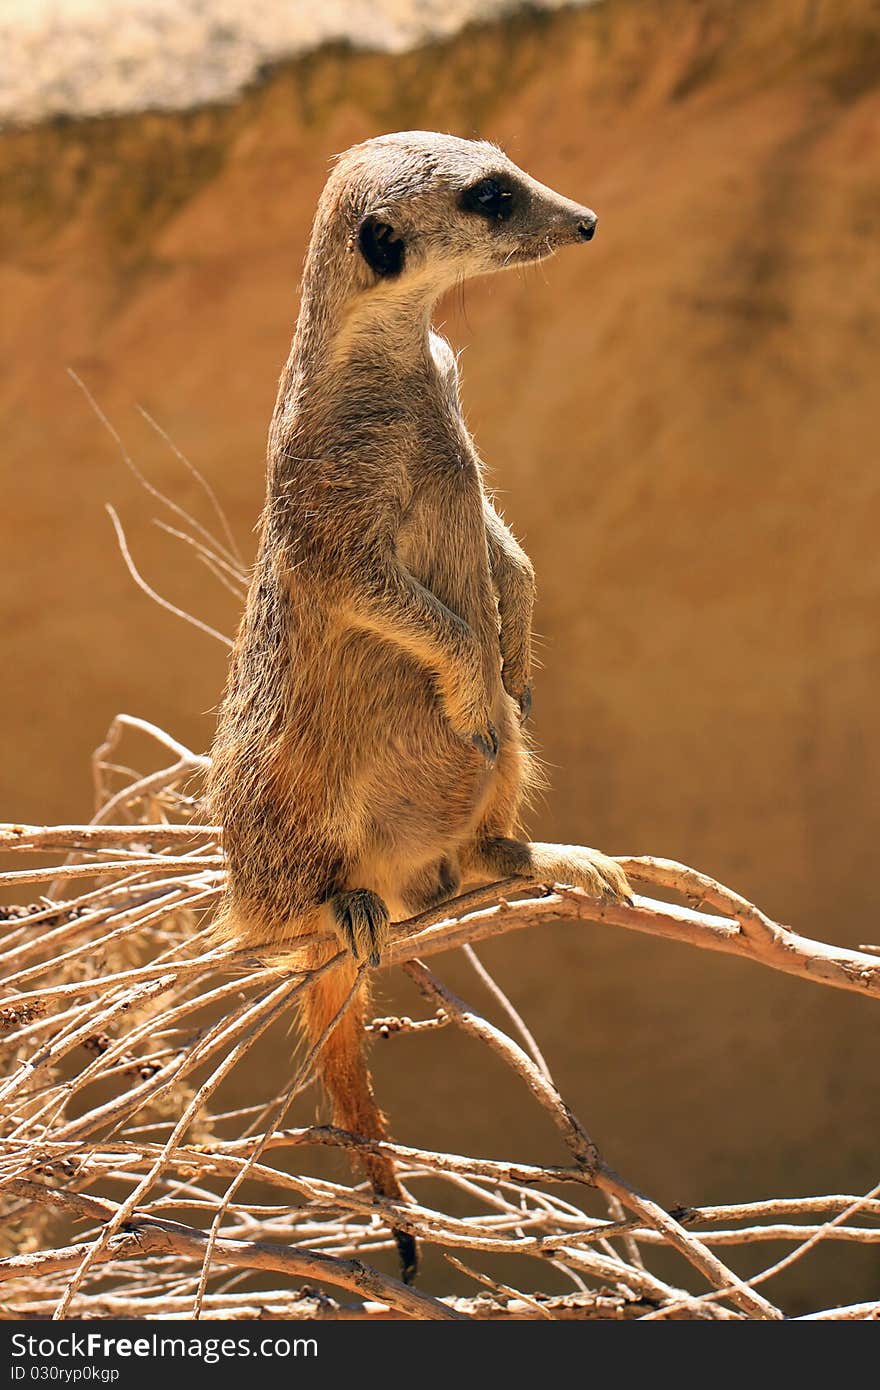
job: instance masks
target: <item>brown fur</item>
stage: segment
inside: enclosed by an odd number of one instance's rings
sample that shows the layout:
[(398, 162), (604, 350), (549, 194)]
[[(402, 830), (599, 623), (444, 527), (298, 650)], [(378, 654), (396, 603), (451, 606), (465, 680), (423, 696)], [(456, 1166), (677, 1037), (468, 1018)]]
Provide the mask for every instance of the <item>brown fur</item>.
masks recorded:
[[(626, 879), (615, 864), (595, 851), (519, 841), (514, 834), (531, 764), (520, 721), (528, 711), (534, 578), (530, 563), (486, 495), (479, 458), (462, 419), (453, 351), (429, 326), (437, 296), (465, 277), (531, 261), (592, 234), (593, 214), (533, 181), (492, 145), (417, 132), (371, 140), (340, 157), (319, 203), (305, 267), (300, 315), (270, 429), (267, 494), (259, 551), (219, 718), (211, 778), (212, 811), (223, 825), (230, 870), (226, 918), (238, 941), (275, 950), (318, 925), (333, 928), (355, 957), (378, 961), (387, 925), (454, 894), (463, 878), (488, 880), (514, 875), (581, 885), (596, 894), (626, 895)], [(322, 1046), (319, 1069), (338, 1124), (372, 1138), (385, 1136), (363, 1052), (364, 990)], [(325, 973), (313, 986), (303, 1014), (309, 1039), (319, 1038), (353, 984), (353, 966)], [(373, 1158), (366, 1165), (377, 1192), (402, 1197), (391, 1162)], [(327, 949), (299, 948), (299, 961), (311, 966), (327, 959)]]

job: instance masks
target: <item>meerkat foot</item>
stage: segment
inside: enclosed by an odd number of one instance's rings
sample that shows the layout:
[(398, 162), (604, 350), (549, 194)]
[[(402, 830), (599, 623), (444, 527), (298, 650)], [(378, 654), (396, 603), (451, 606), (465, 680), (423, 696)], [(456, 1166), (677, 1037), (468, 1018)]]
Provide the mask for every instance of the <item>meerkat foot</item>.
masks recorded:
[(367, 958), (371, 966), (379, 966), (382, 948), (387, 937), (389, 924), (389, 914), (386, 905), (378, 895), (366, 888), (337, 893), (330, 901), (334, 926), (343, 944), (358, 961)]
[(550, 884), (555, 883), (582, 888), (592, 896), (605, 900), (631, 902), (631, 890), (625, 874), (614, 860), (596, 850), (584, 847), (521, 841), (498, 837), (482, 841), (476, 848), (471, 862), (479, 871), (499, 877), (526, 877)]
[(551, 853), (536, 855), (536, 861), (540, 868), (538, 876), (542, 878), (549, 869), (552, 882), (583, 888), (591, 896), (612, 901), (631, 902), (631, 889), (625, 873), (613, 859), (597, 850), (578, 846), (536, 845), (532, 848)]

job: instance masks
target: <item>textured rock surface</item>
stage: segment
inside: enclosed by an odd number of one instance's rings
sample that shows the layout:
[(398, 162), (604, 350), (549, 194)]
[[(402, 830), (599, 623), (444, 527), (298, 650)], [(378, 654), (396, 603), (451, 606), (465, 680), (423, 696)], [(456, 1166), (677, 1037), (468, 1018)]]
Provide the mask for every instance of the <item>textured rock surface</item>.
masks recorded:
[[(385, 52), (400, 52), (454, 35), (471, 22), (502, 18), (525, 7), (523, 0), (262, 0), (255, 6), (237, 0), (0, 0), (0, 51), (6, 55), (0, 71), (0, 120), (20, 124), (57, 116), (84, 116), (158, 109), (189, 109), (233, 98), (271, 65), (332, 43)], [(527, 0), (531, 11), (553, 10), (592, 0)]]
[[(176, 600), (229, 629), (235, 605), (148, 520), (153, 512), (64, 371), (72, 365), (91, 386), (151, 479), (196, 509), (201, 495), (133, 410), (140, 401), (213, 481), (246, 549), (261, 500), (264, 433), (296, 309), (296, 283), (313, 207), (333, 152), (378, 131), (418, 126), (491, 136), (537, 176), (598, 209), (599, 237), (534, 273), (475, 284), (441, 315), (462, 356), (467, 412), (504, 503), (538, 566), (543, 668), (536, 689), (536, 730), (553, 785), (531, 822), (543, 837), (579, 838), (611, 850), (660, 852), (700, 865), (754, 897), (782, 919), (839, 942), (878, 941), (875, 862), (880, 805), (880, 546), (876, 397), (880, 348), (877, 7), (865, 0), (812, 4), (616, 0), (589, 10), (513, 19), (407, 55), (322, 51), (282, 67), (233, 107), (41, 127), (0, 140), (3, 189), (2, 350), (4, 633), (2, 817), (78, 819), (88, 801), (87, 756), (117, 708), (148, 716), (204, 747), (223, 673), (224, 651), (155, 610), (125, 576), (100, 504), (116, 502), (145, 575)], [(876, 1181), (879, 1017), (867, 1003), (652, 940), (565, 928), (486, 946), (485, 955), (525, 1012), (561, 1082), (616, 1166), (669, 1202), (867, 1188)], [(525, 1127), (515, 1088), (450, 1036), (396, 1041), (376, 1049), (382, 1092), (401, 1138), (488, 1153), (557, 1154), (553, 1135)], [(839, 1246), (792, 1271), (803, 1301), (862, 1296), (876, 1284), (877, 1254)], [(462, 965), (446, 971), (479, 999)]]

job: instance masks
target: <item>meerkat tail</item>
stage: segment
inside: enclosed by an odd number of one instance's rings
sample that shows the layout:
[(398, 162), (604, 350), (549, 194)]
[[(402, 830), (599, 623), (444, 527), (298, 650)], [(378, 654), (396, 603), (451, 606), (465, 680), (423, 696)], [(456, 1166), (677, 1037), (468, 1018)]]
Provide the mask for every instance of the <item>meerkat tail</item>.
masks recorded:
[[(369, 1139), (383, 1140), (388, 1137), (385, 1118), (375, 1099), (365, 1051), (364, 1021), (369, 997), (368, 985), (362, 984), (322, 1046), (317, 1058), (316, 1067), (322, 1085), (331, 1102), (333, 1124)], [(302, 1008), (302, 1026), (309, 1045), (314, 1047), (350, 994), (357, 972), (355, 960), (345, 959), (315, 980), (308, 990)], [(363, 1154), (358, 1157), (376, 1195), (406, 1202), (407, 1197), (398, 1180), (393, 1160), (384, 1155)], [(405, 1231), (393, 1230), (405, 1283), (412, 1282), (417, 1272), (418, 1254), (415, 1239)], [(303, 963), (313, 968), (325, 961), (327, 953), (318, 947), (312, 947)]]

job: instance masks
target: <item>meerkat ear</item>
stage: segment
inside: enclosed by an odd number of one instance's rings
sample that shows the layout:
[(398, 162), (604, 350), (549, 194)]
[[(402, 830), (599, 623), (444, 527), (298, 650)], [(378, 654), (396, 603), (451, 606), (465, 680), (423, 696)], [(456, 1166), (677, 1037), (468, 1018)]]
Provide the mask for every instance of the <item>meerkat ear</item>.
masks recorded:
[(370, 268), (380, 277), (388, 278), (399, 274), (403, 267), (406, 247), (404, 239), (389, 223), (374, 215), (370, 214), (363, 218), (358, 229), (358, 245), (363, 256)]

